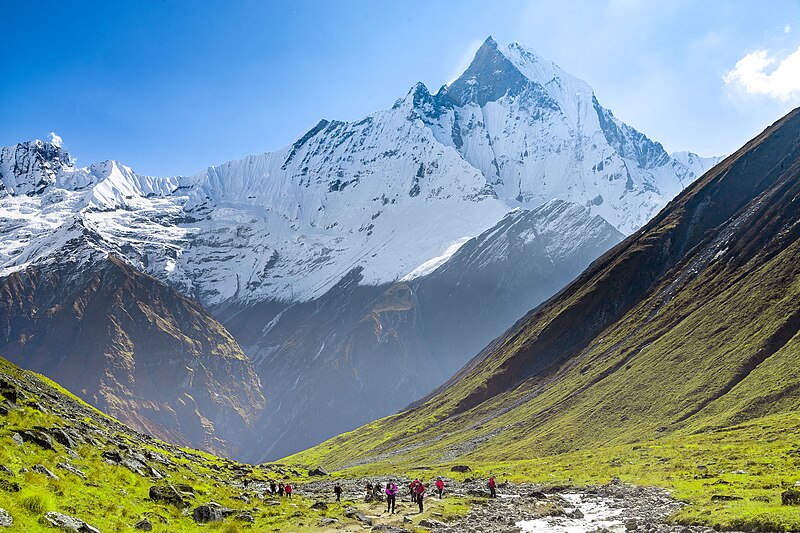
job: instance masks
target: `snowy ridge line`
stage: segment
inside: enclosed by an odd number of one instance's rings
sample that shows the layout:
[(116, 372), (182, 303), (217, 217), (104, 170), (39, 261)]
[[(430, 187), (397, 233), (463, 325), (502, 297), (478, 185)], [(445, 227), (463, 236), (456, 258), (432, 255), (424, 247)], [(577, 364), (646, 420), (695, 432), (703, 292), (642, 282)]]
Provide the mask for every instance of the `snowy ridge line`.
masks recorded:
[[(589, 85), (516, 43), (502, 48), (489, 37), (463, 75), (432, 95), (420, 82), (389, 109), (378, 111), (356, 122), (321, 121), (297, 141), (281, 149), (210, 167), (194, 176), (146, 177), (113, 160), (77, 168), (64, 148), (36, 140), (0, 150), (0, 272), (8, 273), (37, 261), (60, 260), (87, 244), (114, 254), (212, 308), (231, 302), (306, 301), (324, 294), (352, 269), (360, 269), (364, 284), (379, 284), (428, 274), (457, 250), (456, 244), (483, 233), (514, 209), (533, 210), (554, 198), (580, 205), (627, 234), (644, 224), (676, 194), (718, 160), (689, 153), (667, 154), (661, 146), (622, 122), (598, 103)], [(68, 230), (78, 223), (81, 231)]]

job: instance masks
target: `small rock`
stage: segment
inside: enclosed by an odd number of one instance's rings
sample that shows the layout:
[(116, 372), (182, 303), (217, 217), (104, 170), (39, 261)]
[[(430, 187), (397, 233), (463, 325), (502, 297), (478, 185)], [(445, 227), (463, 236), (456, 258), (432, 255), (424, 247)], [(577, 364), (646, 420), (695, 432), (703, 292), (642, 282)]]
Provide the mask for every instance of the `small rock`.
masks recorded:
[(4, 465), (0, 464), (0, 473), (7, 475), (13, 476), (13, 472), (11, 469)]
[(413, 522), (413, 520), (408, 516), (403, 516), (403, 522), (409, 524)]
[(51, 479), (57, 480), (60, 478), (56, 474), (51, 471), (41, 464), (37, 464), (31, 468), (33, 471), (42, 474)]
[(16, 482), (11, 482), (0, 478), (0, 488), (8, 492), (16, 493), (21, 491), (21, 486)]
[(236, 520), (244, 522), (253, 523), (255, 522), (255, 518), (249, 513), (243, 511), (243, 512), (238, 513), (234, 518)]
[(219, 509), (206, 505), (201, 505), (194, 509), (192, 513), (192, 517), (196, 523), (206, 523), (223, 520), (223, 516)]
[(330, 525), (338, 522), (339, 521), (335, 518), (328, 517), (324, 517), (320, 519), (320, 524), (323, 525)]
[(583, 514), (581, 510), (577, 508), (566, 514), (568, 517), (574, 519), (583, 519), (585, 515)]
[(186, 507), (187, 505), (178, 491), (171, 485), (167, 485), (165, 486), (152, 486), (149, 491), (149, 496), (152, 501), (170, 504), (180, 507)]
[(428, 519), (423, 519), (419, 521), (419, 526), (429, 529), (434, 528), (442, 528), (447, 526), (444, 523), (436, 520)]
[(86, 479), (86, 475), (80, 470), (68, 463), (56, 463), (56, 467), (71, 473), (83, 479)]
[(135, 530), (148, 531), (152, 531), (153, 527), (151, 522), (146, 518), (144, 518), (133, 526)]
[(51, 428), (48, 433), (60, 444), (69, 449), (74, 449), (76, 446), (76, 442), (66, 431), (61, 428)]
[(791, 487), (781, 494), (781, 499), (782, 505), (800, 505), (800, 488)]
[(742, 500), (743, 498), (738, 496), (722, 495), (718, 494), (711, 496), (711, 501), (733, 501)]
[(372, 527), (371, 531), (386, 533), (408, 533), (407, 529), (402, 527), (387, 525), (389, 524), (380, 524)]
[(69, 531), (81, 533), (100, 533), (100, 530), (88, 524), (82, 520), (57, 512), (46, 512), (43, 519), (53, 526)]
[(356, 508), (352, 506), (347, 506), (344, 511), (344, 516), (348, 518), (352, 518), (361, 522), (368, 525), (372, 525), (372, 520), (367, 517), (363, 514)]
[(6, 509), (0, 508), (0, 527), (11, 527), (13, 524), (13, 519)]
[(322, 501), (316, 501), (311, 507), (311, 509), (318, 510), (327, 510), (328, 506), (326, 502)]
[(47, 435), (37, 430), (24, 430), (19, 433), (23, 441), (32, 443), (49, 450), (55, 450), (52, 439)]
[(308, 474), (310, 476), (328, 476), (328, 472), (322, 467), (318, 467), (314, 469), (309, 471)]
[(769, 503), (770, 502), (770, 498), (768, 496), (764, 495), (758, 495), (760, 496), (755, 496), (751, 498), (751, 501), (756, 501), (760, 502)]
[(451, 468), (451, 472), (457, 472), (462, 473), (471, 471), (470, 467), (465, 465), (456, 465), (452, 467)]
[(632, 518), (624, 520), (624, 525), (627, 531), (633, 531), (638, 530), (639, 526), (638, 522), (636, 518)]
[(101, 453), (101, 456), (109, 462), (115, 464), (120, 464), (123, 460), (121, 455), (118, 451), (114, 450), (106, 450)]
[(180, 492), (182, 496), (187, 497), (195, 497), (196, 493), (195, 489), (191, 486), (187, 484), (175, 484), (174, 486), (176, 490)]
[(11, 437), (11, 438), (15, 445), (20, 446), (22, 446), (24, 442), (22, 437), (19, 433), (15, 432), (14, 432)]

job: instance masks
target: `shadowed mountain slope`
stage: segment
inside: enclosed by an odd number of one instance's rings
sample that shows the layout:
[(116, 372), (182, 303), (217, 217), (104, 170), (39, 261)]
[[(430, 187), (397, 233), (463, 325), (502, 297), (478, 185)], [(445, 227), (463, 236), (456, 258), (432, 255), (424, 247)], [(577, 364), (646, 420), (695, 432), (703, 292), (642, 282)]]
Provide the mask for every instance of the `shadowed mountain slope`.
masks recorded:
[(513, 458), (654, 438), (661, 435), (729, 426), (753, 417), (795, 409), (800, 405), (800, 354), (798, 298), (800, 291), (800, 112), (796, 109), (711, 170), (674, 200), (646, 226), (604, 255), (564, 290), (520, 320), (438, 390), (411, 409), (334, 439), (298, 456), (302, 459), (312, 457), (332, 465), (347, 465), (355, 455), (372, 462), (396, 454), (418, 457), (422, 461), (451, 460), (460, 456)]
[(32, 266), (0, 279), (0, 352), (16, 363), (42, 373), (59, 376), (62, 383), (95, 405), (135, 428), (180, 443), (235, 453), (242, 442), (222, 440), (221, 435), (237, 435), (242, 439), (265, 404), (258, 379), (251, 364), (229, 333), (197, 303), (183, 296), (152, 277), (139, 272), (112, 256), (92, 263)]

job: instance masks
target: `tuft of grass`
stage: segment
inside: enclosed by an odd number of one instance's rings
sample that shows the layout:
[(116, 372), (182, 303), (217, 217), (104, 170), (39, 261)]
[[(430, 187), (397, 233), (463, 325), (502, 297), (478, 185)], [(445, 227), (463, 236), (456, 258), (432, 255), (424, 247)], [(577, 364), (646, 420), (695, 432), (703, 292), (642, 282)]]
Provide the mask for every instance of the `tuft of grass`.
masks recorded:
[(44, 513), (56, 509), (52, 495), (44, 491), (34, 491), (31, 489), (26, 489), (19, 497), (20, 506), (29, 512), (35, 515), (43, 515)]

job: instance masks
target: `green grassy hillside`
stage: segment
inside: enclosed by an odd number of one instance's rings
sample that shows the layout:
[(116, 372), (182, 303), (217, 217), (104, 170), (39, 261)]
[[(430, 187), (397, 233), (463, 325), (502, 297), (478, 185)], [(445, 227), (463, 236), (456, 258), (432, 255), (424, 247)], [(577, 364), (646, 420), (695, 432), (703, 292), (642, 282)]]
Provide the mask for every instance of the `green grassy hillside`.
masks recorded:
[[(11, 528), (4, 528), (0, 511), (0, 531), (57, 531), (46, 518), (47, 513), (57, 512), (76, 519), (81, 531), (123, 532), (138, 530), (133, 527), (146, 518), (155, 532), (168, 532), (211, 530), (227, 532), (248, 531), (319, 531), (320, 520), (328, 516), (347, 524), (342, 505), (313, 511), (315, 500), (296, 495), (291, 500), (265, 494), (267, 480), (292, 482), (301, 492), (307, 473), (275, 465), (250, 466), (168, 444), (130, 429), (78, 399), (67, 391), (35, 373), (24, 371), (0, 357), (0, 508), (6, 511), (13, 521)], [(208, 502), (220, 504), (224, 511), (222, 519), (200, 524), (194, 520), (194, 511)], [(153, 498), (152, 487), (157, 487), (167, 494), (178, 495), (171, 502)]]

